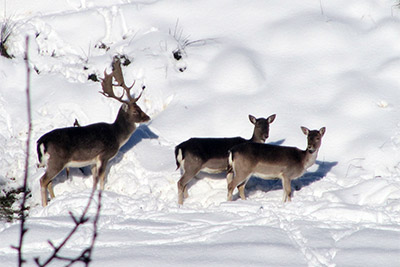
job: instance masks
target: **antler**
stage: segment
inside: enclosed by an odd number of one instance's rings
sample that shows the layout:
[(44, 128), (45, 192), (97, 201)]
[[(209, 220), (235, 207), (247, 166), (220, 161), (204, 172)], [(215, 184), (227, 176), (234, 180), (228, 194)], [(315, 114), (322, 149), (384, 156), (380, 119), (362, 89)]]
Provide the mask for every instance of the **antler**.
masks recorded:
[(142, 91), (140, 93), (138, 97), (134, 98), (134, 102), (137, 102), (142, 95), (143, 92), (145, 88), (144, 84), (142, 87)]
[(104, 78), (100, 79), (102, 80), (101, 84), (103, 92), (99, 92), (101, 93), (105, 96), (108, 97), (113, 98), (123, 103), (127, 103), (128, 102), (123, 100), (124, 93), (119, 97), (116, 96), (113, 89), (112, 78), (113, 80), (113, 71), (111, 74), (107, 74), (106, 69), (104, 72)]
[[(112, 73), (108, 75), (105, 69), (104, 73), (104, 77), (101, 83), (103, 92), (99, 92), (107, 97), (114, 98), (120, 102), (128, 104), (137, 102), (141, 96), (145, 87), (143, 85), (142, 90), (138, 97), (134, 98), (131, 94), (131, 89), (135, 84), (135, 80), (130, 87), (126, 86), (123, 75), (119, 58), (115, 57), (112, 64)], [(116, 96), (113, 89), (113, 86), (121, 86), (124, 90), (123, 94), (119, 97)], [(126, 92), (128, 100), (122, 100)], [(113, 77), (117, 83), (118, 84), (113, 84)]]
[(135, 98), (132, 97), (130, 92), (131, 88), (135, 85), (135, 80), (133, 83), (130, 87), (126, 86), (123, 75), (121, 67), (121, 63), (119, 58), (115, 56), (112, 65), (113, 73), (114, 77), (118, 84), (118, 86), (121, 86), (125, 91), (130, 102), (136, 102)]

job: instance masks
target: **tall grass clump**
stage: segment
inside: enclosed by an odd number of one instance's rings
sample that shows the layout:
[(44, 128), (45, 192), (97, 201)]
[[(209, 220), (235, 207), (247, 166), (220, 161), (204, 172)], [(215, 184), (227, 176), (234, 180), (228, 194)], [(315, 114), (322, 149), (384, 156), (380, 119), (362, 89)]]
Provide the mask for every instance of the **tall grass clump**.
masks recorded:
[(12, 21), (10, 19), (6, 18), (1, 22), (0, 35), (0, 55), (7, 58), (12, 58), (12, 56), (8, 51), (9, 46), (8, 45), (10, 36), (12, 35), (14, 29), (16, 24)]

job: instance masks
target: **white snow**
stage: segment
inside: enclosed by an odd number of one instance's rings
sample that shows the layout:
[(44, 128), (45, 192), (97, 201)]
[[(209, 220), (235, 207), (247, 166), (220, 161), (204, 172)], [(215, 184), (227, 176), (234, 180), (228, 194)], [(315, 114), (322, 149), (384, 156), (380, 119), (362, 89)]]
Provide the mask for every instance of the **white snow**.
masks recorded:
[[(33, 257), (45, 258), (52, 250), (47, 241), (60, 242), (73, 225), (69, 212), (76, 214), (83, 210), (91, 191), (92, 179), (88, 168), (83, 173), (73, 168), (68, 179), (64, 171), (54, 181), (55, 197), (45, 209), (40, 206), (39, 180), (45, 169), (37, 168), (36, 139), (54, 128), (72, 126), (76, 117), (82, 125), (103, 121), (112, 123), (121, 104), (99, 94), (100, 84), (86, 79), (92, 72), (101, 77), (115, 55), (125, 55), (133, 62), (123, 69), (127, 85), (136, 80), (135, 93), (139, 92), (142, 85), (147, 87), (138, 103), (153, 120), (140, 126), (110, 165), (103, 197), (98, 236), (91, 266), (400, 266), (400, 11), (395, 0), (279, 1), (238, 1), (226, 0), (180, 1), (176, 0), (154, 1), (109, 0), (105, 1), (78, 0), (58, 1), (0, 1), (0, 19), (9, 18), (17, 24), (9, 41), (9, 52), (16, 57), (11, 60), (0, 57), (0, 187), (2, 193), (22, 184), (27, 133), (26, 82), (24, 55), (25, 36), (30, 35), (30, 65), (40, 73), (32, 71), (31, 82), (33, 129), (28, 183), (32, 193), (24, 251), (28, 266), (36, 266)], [(174, 146), (191, 137), (251, 136), (252, 126), (246, 116), (265, 117), (277, 113), (266, 142), (304, 148), (307, 141), (299, 126), (317, 129), (325, 126), (327, 130), (316, 162), (303, 177), (291, 183), (296, 190), (291, 203), (282, 203), (281, 181), (252, 178), (247, 185), (247, 200), (226, 201), (225, 175), (202, 174), (193, 182), (183, 206), (177, 206), (177, 185), (180, 175), (175, 166)], [(19, 224), (0, 222), (0, 266), (16, 266), (17, 253), (9, 246), (16, 245), (19, 232)], [(66, 246), (62, 255), (76, 255), (90, 241), (92, 224), (82, 227)], [(173, 51), (184, 47), (182, 60), (174, 60)], [(197, 41), (185, 47), (185, 40)], [(99, 49), (103, 43), (110, 49)], [(94, 205), (89, 214), (95, 215)], [(61, 261), (52, 266), (63, 266)]]

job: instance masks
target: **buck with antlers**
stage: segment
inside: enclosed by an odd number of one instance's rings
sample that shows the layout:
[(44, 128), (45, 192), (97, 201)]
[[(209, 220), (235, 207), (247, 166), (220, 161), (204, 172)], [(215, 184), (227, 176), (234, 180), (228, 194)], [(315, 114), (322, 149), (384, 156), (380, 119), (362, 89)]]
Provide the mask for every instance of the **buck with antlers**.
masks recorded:
[(303, 175), (307, 169), (315, 163), (321, 143), (321, 141), (326, 129), (324, 127), (319, 130), (310, 130), (305, 127), (301, 127), (304, 134), (307, 135), (307, 146), (306, 150), (301, 150), (295, 147), (278, 146), (266, 144), (248, 143), (239, 145), (232, 148), (229, 154), (229, 168), (227, 176), (228, 190), (228, 201), (232, 200), (233, 189), (238, 188), (241, 199), (245, 200), (245, 185), (252, 175), (265, 179), (281, 179), (284, 192), (283, 201), (291, 201), (291, 181)]
[(266, 118), (256, 118), (249, 114), (249, 119), (252, 124), (254, 124), (254, 129), (252, 138), (248, 140), (240, 137), (228, 138), (192, 138), (176, 146), (175, 153), (177, 168), (181, 168), (182, 175), (177, 184), (178, 188), (178, 203), (183, 205), (184, 198), (188, 198), (187, 185), (200, 171), (211, 173), (218, 173), (228, 170), (228, 153), (229, 149), (236, 145), (247, 142), (264, 143), (269, 135), (269, 126), (275, 119), (276, 115), (274, 114)]
[[(100, 189), (104, 191), (105, 175), (107, 164), (118, 152), (121, 147), (125, 144), (136, 129), (136, 123), (148, 122), (151, 118), (141, 110), (137, 103), (143, 91), (135, 99), (131, 94), (131, 89), (134, 84), (129, 87), (125, 85), (120, 63), (118, 59), (113, 60), (113, 70), (110, 75), (104, 70), (104, 78), (101, 83), (102, 87), (102, 94), (107, 97), (115, 99), (122, 103), (114, 123), (97, 123), (79, 127), (72, 127), (56, 129), (43, 135), (37, 142), (37, 150), (39, 161), (38, 167), (47, 167), (45, 173), (40, 180), (42, 205), (47, 207), (47, 189), (51, 198), (55, 198), (52, 184), (52, 180), (66, 167), (81, 167), (91, 165), (93, 180), (93, 188), (96, 189), (98, 181), (100, 181)], [(124, 91), (120, 97), (116, 96), (113, 89), (113, 78)], [(122, 100), (125, 94), (128, 100)]]

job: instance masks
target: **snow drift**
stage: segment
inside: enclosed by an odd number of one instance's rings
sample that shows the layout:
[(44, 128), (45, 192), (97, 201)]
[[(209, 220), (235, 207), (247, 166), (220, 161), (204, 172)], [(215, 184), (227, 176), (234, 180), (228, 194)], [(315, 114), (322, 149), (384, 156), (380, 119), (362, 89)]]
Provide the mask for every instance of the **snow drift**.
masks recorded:
[[(109, 166), (93, 266), (151, 266), (244, 266), (397, 266), (400, 249), (400, 126), (399, 122), (400, 14), (393, 1), (304, 1), (288, 4), (281, 1), (256, 1), (239, 3), (235, 1), (82, 1), (43, 1), (33, 4), (29, 1), (8, 1), (5, 11), (17, 25), (9, 42), (9, 51), (15, 59), (0, 58), (0, 183), (2, 192), (22, 185), (27, 127), (25, 88), (24, 42), (26, 34), (30, 36), (30, 66), (36, 70), (31, 76), (31, 94), (33, 117), (32, 152), (38, 137), (55, 128), (71, 126), (76, 118), (84, 125), (101, 121), (112, 122), (120, 104), (99, 94), (100, 84), (87, 79), (90, 74), (100, 77), (115, 55), (125, 56), (132, 63), (123, 69), (128, 84), (136, 80), (135, 93), (145, 84), (147, 88), (138, 103), (152, 118), (151, 122), (140, 126)], [(315, 129), (327, 128), (317, 162), (303, 177), (292, 183), (295, 192), (291, 203), (281, 203), (282, 189), (280, 181), (252, 178), (246, 186), (248, 199), (226, 202), (226, 183), (224, 175), (200, 174), (189, 190), (190, 196), (180, 208), (177, 204), (176, 183), (180, 177), (173, 155), (174, 146), (190, 137), (250, 136), (252, 127), (247, 118), (248, 114), (265, 117), (277, 113), (267, 142), (305, 148), (306, 140), (299, 126)], [(36, 168), (36, 155), (31, 152), (29, 169), (30, 207), (24, 250), (30, 266), (34, 266), (33, 257), (44, 257), (52, 251), (46, 240), (60, 241), (73, 224), (67, 212), (79, 213), (86, 203), (92, 184), (89, 170), (73, 170), (68, 179), (63, 171), (54, 182), (56, 198), (45, 209), (40, 206), (39, 180), (45, 170)], [(17, 243), (18, 223), (1, 222), (0, 227), (0, 255), (4, 266), (16, 265), (16, 253), (9, 246)], [(83, 227), (65, 248), (64, 255), (74, 255), (87, 244), (91, 231), (91, 225)], [(173, 53), (181, 48), (182, 58), (177, 60)]]

